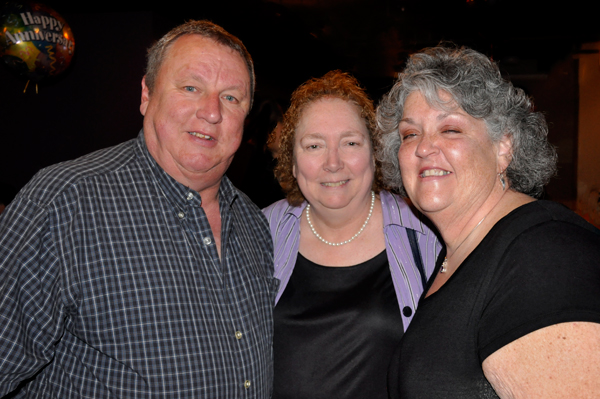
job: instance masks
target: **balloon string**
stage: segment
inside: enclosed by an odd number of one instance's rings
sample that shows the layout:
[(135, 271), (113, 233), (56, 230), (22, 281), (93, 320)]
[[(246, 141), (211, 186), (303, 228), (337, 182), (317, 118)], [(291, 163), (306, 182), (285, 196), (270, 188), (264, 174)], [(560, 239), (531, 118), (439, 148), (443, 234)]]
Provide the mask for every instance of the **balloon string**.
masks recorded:
[(50, 65), (51, 69), (51, 73), (52, 75), (55, 71), (55, 69), (54, 64), (56, 63), (56, 59), (52, 50), (52, 45), (47, 45), (46, 48), (48, 52), (48, 55), (51, 61)]
[(28, 85), (30, 81), (28, 80), (26, 84), (25, 88), (23, 92), (24, 94), (26, 92)]

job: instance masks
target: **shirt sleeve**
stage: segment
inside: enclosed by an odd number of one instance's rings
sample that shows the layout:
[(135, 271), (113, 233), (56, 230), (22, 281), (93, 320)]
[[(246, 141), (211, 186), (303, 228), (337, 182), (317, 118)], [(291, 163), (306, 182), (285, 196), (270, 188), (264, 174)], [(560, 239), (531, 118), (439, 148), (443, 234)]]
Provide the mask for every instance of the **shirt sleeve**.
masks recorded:
[(531, 229), (517, 237), (504, 255), (498, 267), (493, 273), (480, 324), (478, 341), (480, 360), (484, 360), (498, 349), (527, 334), (542, 328), (559, 323), (580, 321), (600, 323), (600, 235), (570, 223), (551, 221)]
[(61, 304), (61, 296), (59, 264), (54, 247), (48, 214), (44, 208), (22, 196), (18, 196), (0, 217), (0, 397), (15, 389), (21, 381), (33, 375), (53, 358), (53, 345), (60, 339), (64, 326), (63, 306)]

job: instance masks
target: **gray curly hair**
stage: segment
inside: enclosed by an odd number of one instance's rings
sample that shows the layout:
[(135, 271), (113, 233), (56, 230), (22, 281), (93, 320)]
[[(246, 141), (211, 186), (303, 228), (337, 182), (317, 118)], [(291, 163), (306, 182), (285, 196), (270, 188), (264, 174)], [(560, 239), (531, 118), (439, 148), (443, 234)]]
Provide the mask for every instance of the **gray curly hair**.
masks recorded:
[[(449, 110), (458, 106), (473, 117), (485, 121), (492, 142), (498, 142), (507, 134), (512, 141), (512, 159), (505, 172), (510, 186), (514, 190), (536, 197), (540, 196), (544, 187), (556, 172), (557, 155), (555, 149), (547, 140), (548, 128), (544, 117), (541, 113), (533, 111), (533, 104), (523, 90), (516, 88), (508, 81), (503, 79), (497, 65), (486, 56), (474, 50), (463, 47), (442, 45), (426, 49), (410, 57), (405, 68), (388, 94), (383, 97), (377, 109), (377, 118), (380, 140), (376, 156), (381, 161), (384, 184), (406, 196), (399, 168), (398, 156), (401, 140), (398, 129), (407, 97), (413, 92), (419, 91), (430, 105)], [(450, 100), (445, 101), (440, 98), (440, 93), (449, 93)]]

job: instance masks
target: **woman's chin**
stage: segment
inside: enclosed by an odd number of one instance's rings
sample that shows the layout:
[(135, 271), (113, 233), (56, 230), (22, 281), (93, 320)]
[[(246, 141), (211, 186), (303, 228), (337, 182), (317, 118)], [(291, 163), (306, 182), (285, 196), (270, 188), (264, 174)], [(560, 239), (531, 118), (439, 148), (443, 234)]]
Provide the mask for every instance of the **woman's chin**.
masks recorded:
[(431, 197), (426, 197), (420, 196), (417, 198), (409, 197), (412, 203), (418, 210), (424, 214), (428, 215), (436, 213), (446, 209), (449, 205), (448, 201), (444, 200), (443, 198)]

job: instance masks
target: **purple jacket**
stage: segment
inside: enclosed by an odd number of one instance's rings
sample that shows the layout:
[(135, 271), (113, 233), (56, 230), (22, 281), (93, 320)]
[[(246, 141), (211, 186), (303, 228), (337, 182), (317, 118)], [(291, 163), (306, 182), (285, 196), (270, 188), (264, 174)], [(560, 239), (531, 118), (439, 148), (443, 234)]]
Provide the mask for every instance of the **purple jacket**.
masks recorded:
[[(402, 317), (405, 331), (411, 321), (423, 290), (420, 274), (413, 257), (406, 229), (411, 229), (415, 230), (420, 251), (427, 278), (432, 274), (441, 245), (436, 236), (415, 214), (401, 197), (382, 190), (380, 196), (382, 206), (385, 242), (390, 269)], [(300, 229), (300, 217), (306, 205), (306, 201), (298, 207), (291, 207), (285, 199), (273, 204), (262, 210), (268, 220), (274, 243), (275, 277), (281, 281), (276, 299), (276, 304), (286, 287), (295, 266), (299, 247)]]

